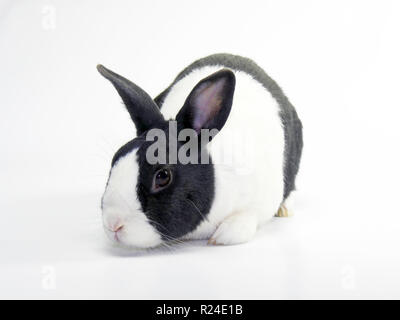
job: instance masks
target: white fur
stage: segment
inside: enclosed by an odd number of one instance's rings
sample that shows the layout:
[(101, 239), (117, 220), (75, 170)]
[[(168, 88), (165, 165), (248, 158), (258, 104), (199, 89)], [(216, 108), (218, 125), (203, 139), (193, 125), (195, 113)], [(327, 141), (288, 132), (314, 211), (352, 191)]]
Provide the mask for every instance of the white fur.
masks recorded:
[[(142, 248), (152, 247), (156, 246), (162, 242), (160, 236), (149, 222), (145, 214), (142, 212), (140, 203), (137, 198), (136, 187), (139, 172), (139, 168), (136, 157), (137, 149), (135, 149), (118, 160), (111, 170), (110, 177), (103, 198), (103, 223), (107, 234), (111, 240), (119, 242), (126, 246), (132, 246)], [(114, 231), (120, 226), (123, 228), (118, 232), (117, 237)]]
[[(282, 202), (284, 186), (283, 169), (284, 155), (284, 133), (279, 114), (279, 108), (277, 103), (271, 95), (260, 83), (244, 72), (236, 71), (236, 86), (231, 113), (225, 125), (211, 143), (209, 149), (214, 163), (216, 184), (214, 201), (207, 220), (203, 221), (195, 231), (184, 238), (191, 239), (207, 239), (211, 237), (211, 242), (217, 244), (232, 244), (248, 241), (255, 233), (257, 226), (273, 217)], [(195, 85), (202, 79), (225, 67), (221, 66), (212, 66), (195, 70), (173, 86), (164, 101), (161, 111), (166, 119), (174, 119), (185, 100)]]

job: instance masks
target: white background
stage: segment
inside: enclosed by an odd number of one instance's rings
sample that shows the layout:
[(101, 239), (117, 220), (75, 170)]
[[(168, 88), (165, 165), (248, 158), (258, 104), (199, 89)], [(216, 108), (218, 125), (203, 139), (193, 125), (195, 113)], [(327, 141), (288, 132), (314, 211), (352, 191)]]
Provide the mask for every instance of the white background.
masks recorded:
[[(0, 5), (0, 171), (0, 298), (246, 298), (400, 298), (400, 213), (398, 202), (400, 152), (399, 147), (400, 6), (397, 1), (141, 1), (2, 1)], [(95, 70), (96, 63), (101, 63), (129, 78), (154, 96), (163, 90), (181, 69), (196, 59), (215, 52), (228, 52), (250, 57), (265, 69), (282, 87), (296, 108), (303, 122), (305, 145), (293, 218), (273, 220), (261, 230), (252, 242), (240, 246), (211, 247), (202, 242), (191, 242), (173, 249), (148, 252), (128, 252), (114, 248), (107, 242), (102, 230), (99, 205), (113, 153), (134, 135), (134, 128), (115, 91)]]

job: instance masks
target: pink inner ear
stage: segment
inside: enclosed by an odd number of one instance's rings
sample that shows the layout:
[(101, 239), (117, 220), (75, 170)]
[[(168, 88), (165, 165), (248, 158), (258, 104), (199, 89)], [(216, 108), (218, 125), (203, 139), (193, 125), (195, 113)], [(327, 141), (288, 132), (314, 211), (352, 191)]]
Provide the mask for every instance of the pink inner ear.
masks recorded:
[(212, 83), (206, 83), (198, 89), (198, 91), (193, 100), (194, 110), (194, 117), (193, 128), (198, 132), (203, 128), (205, 124), (213, 118), (218, 112), (221, 107), (222, 98), (221, 93), (224, 87), (225, 83), (225, 79), (221, 79), (217, 81)]

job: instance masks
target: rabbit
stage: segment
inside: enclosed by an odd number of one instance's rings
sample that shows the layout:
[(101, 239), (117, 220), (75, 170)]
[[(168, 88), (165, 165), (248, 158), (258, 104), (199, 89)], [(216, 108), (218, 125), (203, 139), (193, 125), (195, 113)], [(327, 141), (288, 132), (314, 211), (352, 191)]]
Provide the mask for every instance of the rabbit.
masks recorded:
[[(102, 218), (106, 234), (114, 242), (124, 247), (146, 249), (188, 240), (207, 240), (210, 245), (230, 245), (244, 243), (252, 239), (261, 225), (275, 216), (285, 216), (287, 212), (285, 204), (295, 187), (295, 179), (298, 172), (303, 145), (302, 124), (294, 108), (277, 84), (253, 60), (230, 54), (215, 54), (196, 61), (184, 69), (166, 89), (153, 100), (144, 90), (128, 80), (101, 65), (96, 66), (100, 74), (111, 82), (119, 94), (136, 128), (136, 137), (121, 147), (113, 157), (106, 187), (101, 202)], [(195, 133), (195, 140), (200, 139), (206, 130), (217, 130), (199, 148), (202, 155), (207, 154), (209, 161), (205, 163), (184, 163), (178, 159), (176, 163), (149, 163), (147, 156), (149, 149), (156, 142), (147, 139), (147, 134), (154, 129), (161, 131), (171, 139), (169, 128), (172, 123), (176, 123), (177, 130), (190, 129)], [(229, 145), (233, 146), (225, 158), (230, 160), (235, 152), (244, 158), (244, 168), (248, 162), (254, 164), (243, 170), (243, 164), (232, 161), (224, 161), (224, 157), (218, 156)], [(180, 148), (184, 143), (172, 136), (172, 141)]]

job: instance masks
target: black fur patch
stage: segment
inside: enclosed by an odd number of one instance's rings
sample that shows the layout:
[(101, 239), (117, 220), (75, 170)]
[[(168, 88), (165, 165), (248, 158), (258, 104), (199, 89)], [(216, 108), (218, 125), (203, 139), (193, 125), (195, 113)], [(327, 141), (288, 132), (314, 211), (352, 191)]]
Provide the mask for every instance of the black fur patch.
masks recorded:
[(166, 96), (174, 85), (194, 70), (207, 66), (214, 66), (216, 65), (234, 70), (242, 71), (250, 75), (264, 86), (278, 102), (280, 109), (280, 115), (284, 131), (285, 140), (284, 169), (284, 199), (286, 199), (295, 188), (295, 179), (298, 172), (303, 147), (302, 124), (297, 114), (295, 109), (276, 82), (267, 75), (266, 72), (250, 59), (239, 56), (228, 54), (214, 54), (196, 61), (183, 70), (175, 79), (170, 86), (154, 99), (157, 105), (161, 108)]
[[(139, 174), (138, 181), (131, 181), (136, 184), (136, 194), (131, 195), (133, 197), (137, 196), (143, 211), (153, 226), (160, 234), (165, 241), (176, 239), (194, 230), (207, 216), (210, 210), (214, 197), (214, 171), (211, 159), (209, 164), (180, 164), (178, 159), (178, 164), (160, 164), (152, 165), (147, 162), (146, 157), (146, 153), (147, 149), (153, 142), (145, 140), (146, 131), (143, 135), (130, 141), (118, 150), (113, 159), (112, 164), (113, 165), (124, 156), (135, 149), (137, 149), (137, 159), (139, 167)], [(164, 189), (156, 193), (151, 192), (152, 183), (154, 176), (158, 170), (167, 167), (172, 173), (172, 183)], [(168, 131), (168, 120), (158, 127), (165, 132), (167, 139), (169, 138)], [(177, 142), (178, 148), (185, 142)], [(169, 152), (167, 144), (167, 160)]]
[[(158, 231), (164, 240), (173, 240), (179, 238), (192, 231), (206, 218), (210, 210), (214, 197), (214, 170), (212, 164), (187, 164), (183, 165), (178, 162), (177, 164), (157, 165), (149, 165), (146, 159), (147, 142), (138, 151), (139, 175), (137, 186), (137, 194), (143, 210), (150, 222)], [(164, 189), (156, 193), (151, 193), (151, 186), (154, 176), (158, 170), (167, 167), (172, 174), (172, 181), (170, 185)]]

